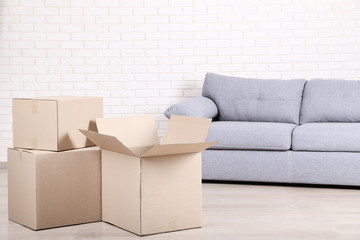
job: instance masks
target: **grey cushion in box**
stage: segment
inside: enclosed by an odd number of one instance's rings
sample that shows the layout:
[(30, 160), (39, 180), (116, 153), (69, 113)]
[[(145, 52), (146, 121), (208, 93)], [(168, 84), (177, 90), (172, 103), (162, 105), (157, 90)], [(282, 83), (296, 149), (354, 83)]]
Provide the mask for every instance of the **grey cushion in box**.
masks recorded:
[(302, 106), (300, 116), (300, 123), (319, 122), (360, 122), (360, 81), (340, 80), (312, 80), (307, 82), (305, 86)]
[(291, 143), (291, 138), (292, 130), (297, 126), (296, 124), (284, 123), (254, 122), (246, 122), (224, 121), (218, 122), (216, 121), (211, 123), (208, 135), (206, 140), (209, 142), (218, 141), (218, 143), (209, 149), (243, 149), (248, 150), (252, 149), (259, 150), (286, 150), (290, 149)]
[(213, 100), (218, 108), (220, 121), (244, 121), (267, 122), (273, 122), (298, 123), (302, 94), (305, 80), (269, 80), (231, 77), (208, 73), (205, 79), (202, 95)]
[(360, 123), (307, 123), (295, 128), (293, 132), (292, 149), (294, 150), (317, 151), (354, 151), (360, 152)]

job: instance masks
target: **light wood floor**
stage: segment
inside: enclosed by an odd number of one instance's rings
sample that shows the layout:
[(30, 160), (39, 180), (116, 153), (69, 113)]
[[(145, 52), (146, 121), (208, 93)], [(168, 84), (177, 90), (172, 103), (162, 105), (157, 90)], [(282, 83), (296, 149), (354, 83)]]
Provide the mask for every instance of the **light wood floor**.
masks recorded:
[[(155, 235), (144, 237), (142, 239), (231, 239), (242, 239), (246, 240), (263, 239), (289, 240), (298, 239), (304, 240), (313, 239), (339, 240), (348, 239), (360, 240), (360, 190), (348, 189), (307, 188), (299, 187), (246, 185), (234, 184), (203, 184), (203, 228)], [(36, 232), (9, 221), (7, 217), (7, 170), (0, 170), (0, 240), (19, 240), (72, 239), (76, 240), (89, 239), (139, 239), (139, 237), (114, 226), (102, 222), (44, 230)]]

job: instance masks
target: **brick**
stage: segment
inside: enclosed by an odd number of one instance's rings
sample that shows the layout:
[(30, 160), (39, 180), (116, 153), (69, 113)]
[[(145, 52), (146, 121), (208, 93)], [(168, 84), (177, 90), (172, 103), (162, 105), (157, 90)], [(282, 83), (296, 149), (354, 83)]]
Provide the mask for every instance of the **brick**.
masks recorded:
[(108, 15), (108, 8), (96, 7), (92, 7), (94, 8), (85, 8), (84, 11), (84, 15), (87, 16), (87, 15), (90, 16), (99, 16)]
[(33, 31), (34, 29), (34, 28), (33, 24), (9, 24), (8, 29), (9, 31), (16, 32), (26, 32)]
[(109, 8), (109, 15), (122, 16), (126, 16), (133, 15), (134, 12), (134, 8), (126, 7), (122, 6), (124, 7), (114, 8)]
[(66, 7), (70, 6), (70, 0), (64, 0), (60, 1), (56, 0), (45, 0), (45, 6), (56, 7)]
[(207, 58), (205, 57), (196, 57), (190, 56), (192, 57), (183, 57), (182, 60), (183, 58), (183, 63), (186, 64), (205, 64), (207, 62)]
[(71, 73), (72, 71), (72, 67), (68, 66), (50, 66), (49, 69), (49, 71), (47, 72), (56, 74), (67, 73)]
[(169, 38), (169, 34), (167, 33), (158, 32), (156, 33), (146, 33), (145, 38), (147, 40), (168, 40)]
[[(134, 58), (132, 57), (125, 57), (121, 56), (123, 57), (111, 57), (110, 60), (110, 65), (126, 65), (133, 64), (134, 62)], [(105, 58), (103, 58), (104, 60), (104, 65), (106, 65), (105, 62)], [(96, 58), (96, 61), (99, 61), (99, 58)], [(95, 59), (94, 60), (95, 62)], [(100, 65), (100, 62), (99, 63)]]
[(207, 13), (207, 9), (201, 6), (199, 7), (184, 7), (183, 10), (183, 14), (186, 15), (200, 15), (205, 14)]
[(9, 7), (8, 12), (11, 15), (32, 15), (34, 11), (33, 12), (34, 8), (30, 7)]
[(76, 49), (83, 48), (83, 43), (84, 45), (83, 41), (64, 41), (60, 42), (60, 48)]
[(71, 23), (74, 24), (95, 24), (97, 17), (93, 16), (72, 16), (71, 19)]
[(121, 39), (124, 40), (144, 40), (145, 38), (145, 34), (143, 33), (121, 33)]
[[(46, 16), (45, 18), (41, 17), (41, 19), (46, 19), (46, 24), (47, 23), (52, 23), (57, 24), (55, 23), (64, 24), (69, 23), (70, 25), (70, 20), (72, 19), (68, 16)], [(37, 22), (39, 21), (33, 23), (40, 23), (45, 22), (45, 21), (39, 22), (41, 21)]]
[[(11, 81), (15, 82), (19, 81), (20, 82), (31, 82), (35, 81), (36, 77), (35, 79), (35, 74), (12, 74), (11, 77)], [(17, 90), (22, 89), (22, 87), (20, 88), (16, 85), (13, 86), (15, 87), (11, 90)]]
[(158, 41), (145, 40), (143, 41), (137, 41), (133, 42), (134, 49), (135, 48), (142, 48), (147, 49), (154, 48), (154, 49), (158, 47)]
[(134, 64), (141, 64), (152, 65), (156, 64), (157, 66), (158, 62), (158, 58), (156, 57), (138, 57), (134, 59)]
[(135, 96), (138, 97), (154, 97), (159, 96), (159, 91), (157, 90), (136, 90), (135, 92)]
[[(171, 71), (171, 69), (170, 65), (153, 65), (151, 66), (147, 66), (146, 69), (147, 67), (147, 72), (153, 73), (164, 72), (162, 73), (169, 72)], [(135, 68), (136, 70), (136, 67)]]
[(47, 73), (48, 71), (48, 67), (44, 66), (23, 66), (23, 72), (26, 73), (36, 74)]
[(173, 40), (190, 40), (194, 39), (194, 33), (192, 32), (174, 32), (170, 33), (170, 39)]
[(60, 27), (58, 26), (60, 25), (54, 24), (36, 24), (35, 27), (35, 31), (38, 32), (48, 32), (46, 33), (53, 32), (59, 32)]
[(47, 57), (49, 58), (37, 58), (35, 62), (36, 65), (46, 66), (55, 65), (59, 65), (60, 61), (59, 62), (59, 58), (51, 58)]
[(95, 7), (118, 7), (119, 5), (119, 1), (117, 0), (95, 0)]
[(98, 83), (94, 82), (75, 82), (74, 85), (74, 89), (85, 90), (94, 90), (98, 88)]
[(120, 17), (116, 16), (97, 16), (96, 19), (96, 23), (99, 24), (119, 24), (120, 22)]
[[(46, 56), (46, 50), (44, 49), (22, 49), (21, 51), (23, 56), (38, 57), (42, 57)], [(1, 52), (4, 57), (4, 54), (5, 50), (2, 50)]]
[(67, 25), (62, 25), (61, 28), (61, 32), (83, 32), (84, 30), (84, 25), (82, 24), (71, 24)]
[(126, 107), (126, 105), (137, 106), (142, 106), (146, 105), (146, 98), (139, 97), (135, 97), (133, 98), (125, 98), (123, 99), (123, 103)]
[(20, 0), (20, 6), (25, 7), (39, 7), (44, 6), (44, 1), (42, 0)]
[(193, 55), (193, 49), (170, 49), (170, 56), (189, 56)]
[(108, 49), (100, 49), (96, 50), (96, 55), (98, 56), (105, 57), (120, 56), (120, 50)]
[(85, 81), (85, 76), (82, 74), (63, 74), (61, 75), (61, 79), (62, 81), (71, 82), (81, 82)]
[(83, 58), (77, 58), (71, 57), (73, 58), (62, 58), (61, 61), (61, 65), (84, 65), (85, 61), (85, 59)]
[(145, 18), (142, 16), (121, 16), (121, 21), (119, 22), (124, 23), (126, 24), (127, 23), (133, 24), (138, 23), (138, 24), (145, 23)]
[(145, 16), (156, 16), (158, 13), (158, 9), (153, 7), (143, 7), (139, 8), (135, 8), (133, 9), (134, 13), (134, 15)]
[(257, 71), (255, 72), (262, 71), (268, 71), (268, 65), (266, 64), (244, 64), (244, 71)]
[[(59, 10), (59, 15), (62, 16), (76, 16), (83, 15), (83, 8), (58, 8)], [(78, 0), (74, 0), (72, 1), (76, 1)], [(90, 2), (92, 1), (88, 1), (86, 2)], [(45, 11), (47, 9), (46, 7)], [(53, 15), (52, 13), (51, 15)]]
[[(91, 48), (100, 49), (107, 48), (108, 46), (108, 42), (106, 41), (85, 41), (84, 44), (84, 48)], [(76, 39), (79, 40), (81, 39)]]
[(186, 65), (182, 64), (184, 65), (172, 65), (171, 67), (171, 71), (175, 73), (179, 72), (183, 73), (184, 72), (194, 72), (196, 68), (195, 66), (191, 64), (192, 65)]
[(28, 32), (23, 32), (25, 33), (21, 33), (21, 40), (32, 40), (37, 41), (46, 40), (46, 34), (44, 33)]
[(98, 34), (97, 39), (101, 41), (102, 40), (117, 41), (121, 40), (120, 39), (121, 34), (119, 33), (104, 33), (99, 35)]
[(158, 8), (157, 9), (157, 13), (154, 14), (171, 16), (180, 15), (182, 14), (182, 9), (178, 7), (160, 7)]
[(294, 68), (292, 68), (296, 71), (304, 71), (317, 70), (318, 68), (317, 64), (313, 63), (294, 63)]
[(193, 23), (194, 19), (193, 20), (193, 16), (170, 16), (170, 20), (169, 22), (171, 23), (180, 24)]
[(29, 48), (33, 48), (34, 46), (34, 45), (33, 41), (11, 41), (10, 44), (10, 48), (20, 49)]

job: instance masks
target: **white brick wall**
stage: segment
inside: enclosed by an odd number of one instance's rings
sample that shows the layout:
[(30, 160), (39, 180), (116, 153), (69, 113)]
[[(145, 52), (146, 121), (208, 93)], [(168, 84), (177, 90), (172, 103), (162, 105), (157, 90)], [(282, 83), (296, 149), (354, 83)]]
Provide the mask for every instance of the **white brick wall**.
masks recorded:
[(272, 78), (333, 78), (360, 79), (360, 0), (340, 0), (63, 0), (0, 0), (0, 161), (6, 161), (6, 148), (12, 145), (11, 97), (57, 95), (89, 95), (104, 96), (105, 117), (147, 113), (155, 114), (161, 136), (166, 125), (166, 119), (162, 114), (166, 107), (183, 99), (201, 94), (202, 81), (206, 72), (214, 72), (238, 76)]

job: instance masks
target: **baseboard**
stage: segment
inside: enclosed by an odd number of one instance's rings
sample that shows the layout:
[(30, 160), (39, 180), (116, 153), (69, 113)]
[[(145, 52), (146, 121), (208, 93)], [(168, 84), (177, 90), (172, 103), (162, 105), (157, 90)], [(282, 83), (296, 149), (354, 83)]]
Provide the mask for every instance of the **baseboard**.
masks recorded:
[(0, 162), (0, 169), (7, 169), (7, 162)]

